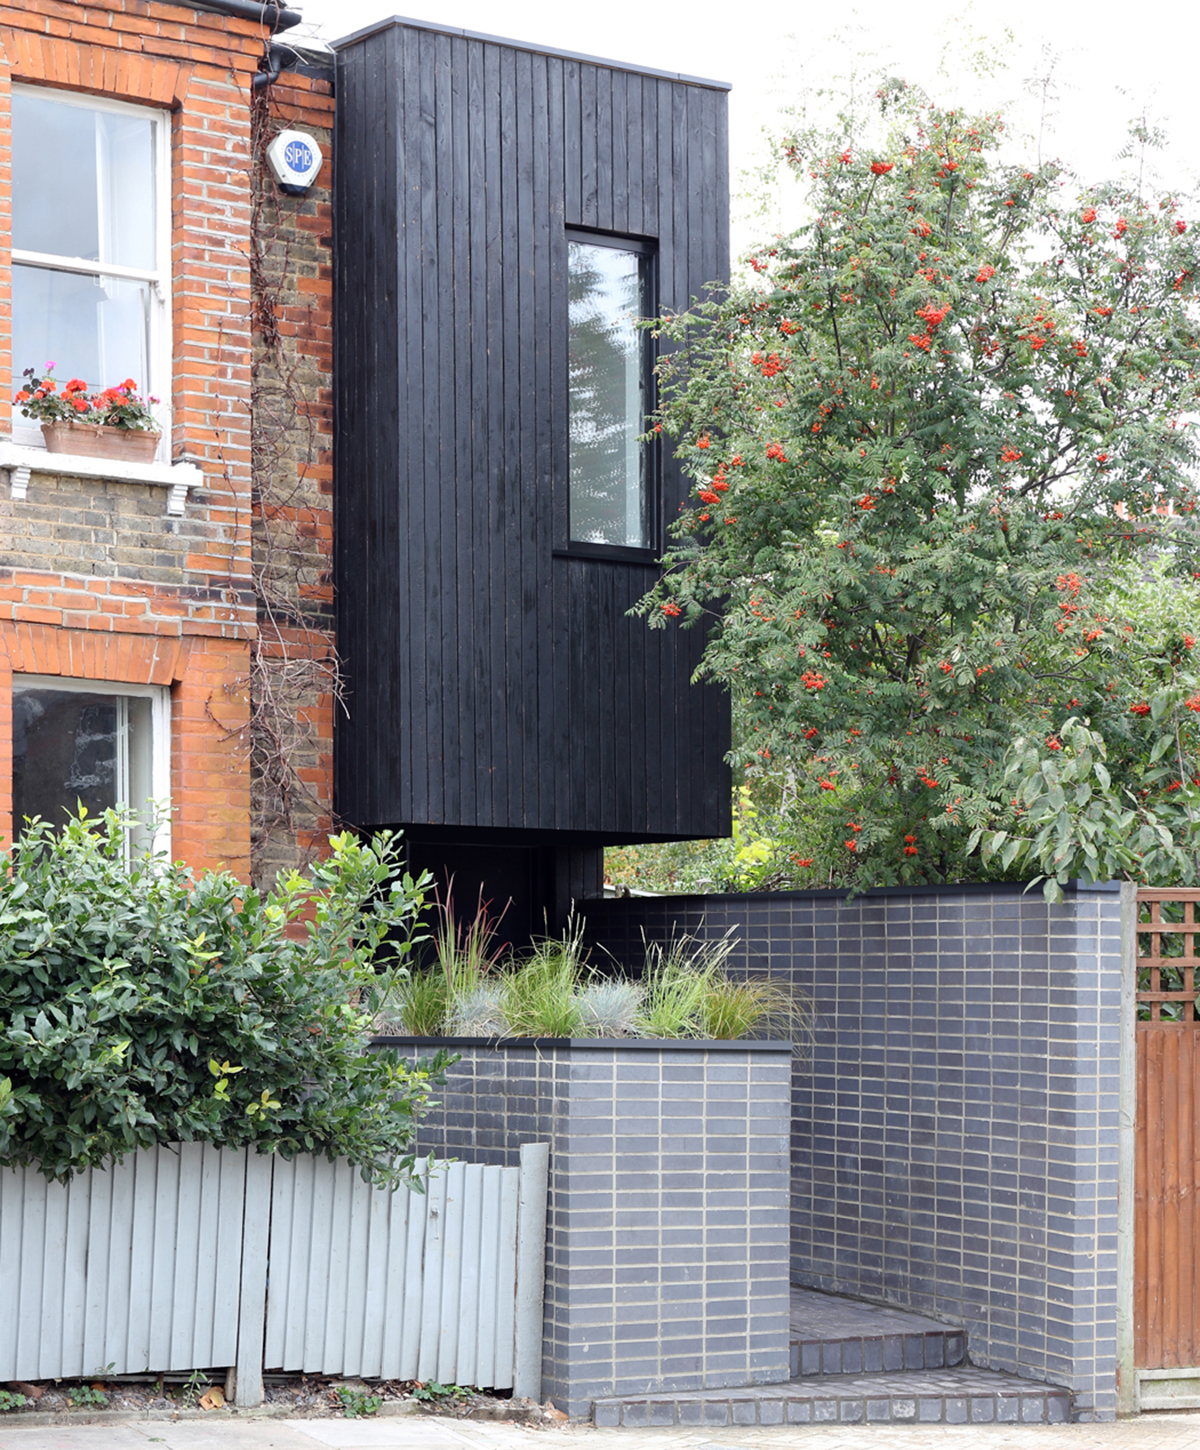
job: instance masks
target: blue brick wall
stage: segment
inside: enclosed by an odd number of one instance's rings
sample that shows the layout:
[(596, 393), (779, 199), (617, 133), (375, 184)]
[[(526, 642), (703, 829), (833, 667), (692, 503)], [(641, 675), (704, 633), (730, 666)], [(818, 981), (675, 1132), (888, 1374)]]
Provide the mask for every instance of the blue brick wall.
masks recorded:
[(597, 1397), (785, 1382), (789, 1373), (789, 1094), (791, 1053), (784, 1047), (751, 1043), (544, 1041), (529, 1045), (461, 1040), (439, 1106), (420, 1124), (418, 1150), (478, 1162), (515, 1163), (521, 1142), (548, 1141), (551, 1145), (542, 1392), (570, 1414), (587, 1413)]
[(833, 893), (641, 899), (585, 903), (589, 936), (632, 964), (641, 954), (641, 932), (661, 940), (677, 929), (717, 938), (733, 925), (740, 941), (734, 964), (746, 971), (789, 978), (813, 1002), (813, 1048), (793, 1072), (791, 1273), (793, 1282), (904, 1306), (966, 1327), (971, 1361), (1070, 1387), (1081, 1418), (1110, 1418), (1116, 1410), (1115, 1361), (1120, 953), (1120, 901), (1117, 887), (1071, 892), (1063, 904), (1050, 907), (1038, 891), (999, 886), (870, 893), (849, 902)]

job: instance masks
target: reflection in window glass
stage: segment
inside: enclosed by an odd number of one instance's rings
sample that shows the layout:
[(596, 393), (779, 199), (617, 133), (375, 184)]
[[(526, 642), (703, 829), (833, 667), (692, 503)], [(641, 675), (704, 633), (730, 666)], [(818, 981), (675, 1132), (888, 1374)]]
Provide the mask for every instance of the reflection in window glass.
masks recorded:
[(150, 116), (91, 108), (16, 88), (12, 98), (12, 247), (145, 270), (155, 269), (154, 125)]
[[(163, 123), (155, 111), (81, 105), (50, 92), (17, 87), (12, 94), (12, 357), (14, 389), (20, 386), (23, 369), (41, 370), (53, 361), (60, 381), (79, 376), (94, 390), (132, 377), (145, 393), (157, 390), (151, 367), (152, 310), (161, 304), (157, 227), (157, 154)], [(127, 269), (140, 276), (113, 277), (111, 267)]]
[(24, 818), (38, 816), (59, 827), (83, 805), (91, 816), (122, 803), (144, 813), (152, 800), (152, 702), (149, 697), (120, 695), (91, 690), (13, 687), (13, 806), (14, 836), (20, 836)]
[(573, 240), (568, 242), (569, 318), (569, 397), (570, 535), (571, 541), (650, 548), (648, 450), (638, 439), (645, 429), (648, 398), (647, 338), (633, 323), (650, 312), (647, 281), (648, 259), (637, 253)]
[(109, 386), (131, 376), (137, 383), (149, 376), (150, 286), (145, 283), (18, 265), (12, 269), (13, 309), (12, 354), (16, 371), (31, 366), (40, 369), (50, 360), (59, 363), (58, 375), (62, 381), (77, 375), (94, 388)]

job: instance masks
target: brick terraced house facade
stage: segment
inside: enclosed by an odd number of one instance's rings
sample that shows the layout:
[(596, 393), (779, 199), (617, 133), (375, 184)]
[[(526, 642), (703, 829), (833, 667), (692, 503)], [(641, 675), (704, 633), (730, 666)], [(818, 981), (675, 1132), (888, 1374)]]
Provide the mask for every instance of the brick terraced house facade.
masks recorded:
[[(7, 842), (24, 814), (56, 815), (79, 799), (93, 811), (120, 799), (169, 803), (171, 853), (196, 869), (224, 865), (246, 880), (305, 859), (329, 830), (332, 743), (330, 543), (330, 165), (332, 71), (280, 43), (298, 15), (245, 0), (209, 0), (201, 5), (121, 0), (0, 4), (0, 435), (0, 833)], [(38, 430), (11, 402), (24, 370), (54, 361), (59, 382), (78, 376), (94, 389), (132, 378), (157, 404), (163, 436), (154, 463), (133, 465), (44, 452)], [(282, 127), (301, 128), (320, 142), (326, 161), (307, 196), (283, 196), (265, 171), (264, 148)]]

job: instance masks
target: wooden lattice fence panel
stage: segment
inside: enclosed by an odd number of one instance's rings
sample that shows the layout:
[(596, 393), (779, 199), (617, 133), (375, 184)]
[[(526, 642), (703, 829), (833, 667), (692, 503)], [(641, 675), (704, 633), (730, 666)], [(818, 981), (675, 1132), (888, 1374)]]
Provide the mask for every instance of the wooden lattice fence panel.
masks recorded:
[(1135, 1364), (1140, 1368), (1184, 1368), (1200, 1365), (1200, 1216), (1195, 1199), (1200, 1188), (1200, 1138), (1195, 1111), (1200, 1096), (1200, 1023), (1196, 1007), (1200, 941), (1200, 890), (1139, 890), (1137, 933), (1137, 1057), (1138, 1089), (1135, 1200)]

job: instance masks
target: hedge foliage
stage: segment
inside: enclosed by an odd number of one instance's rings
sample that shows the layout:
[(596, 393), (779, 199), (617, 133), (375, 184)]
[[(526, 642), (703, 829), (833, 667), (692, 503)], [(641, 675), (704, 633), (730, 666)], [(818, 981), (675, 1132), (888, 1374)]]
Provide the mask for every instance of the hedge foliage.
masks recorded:
[(102, 820), (81, 818), (56, 831), (41, 821), (29, 826), (9, 854), (9, 869), (0, 879), (0, 1165), (34, 1165), (55, 1181), (155, 1144), (196, 1141), (292, 1156), (302, 1152), (347, 1158), (380, 1187), (403, 1182), (411, 1175), (413, 1130), (445, 1063), (445, 1057), (411, 1065), (365, 1047), (373, 1014), (405, 968), (426, 883), (399, 873), (397, 842), (384, 833), (365, 845), (346, 833), (331, 840), (331, 855), (304, 876), (290, 874), (265, 895), (249, 889), (227, 872), (193, 873), (130, 851), (131, 818), (110, 811)]

